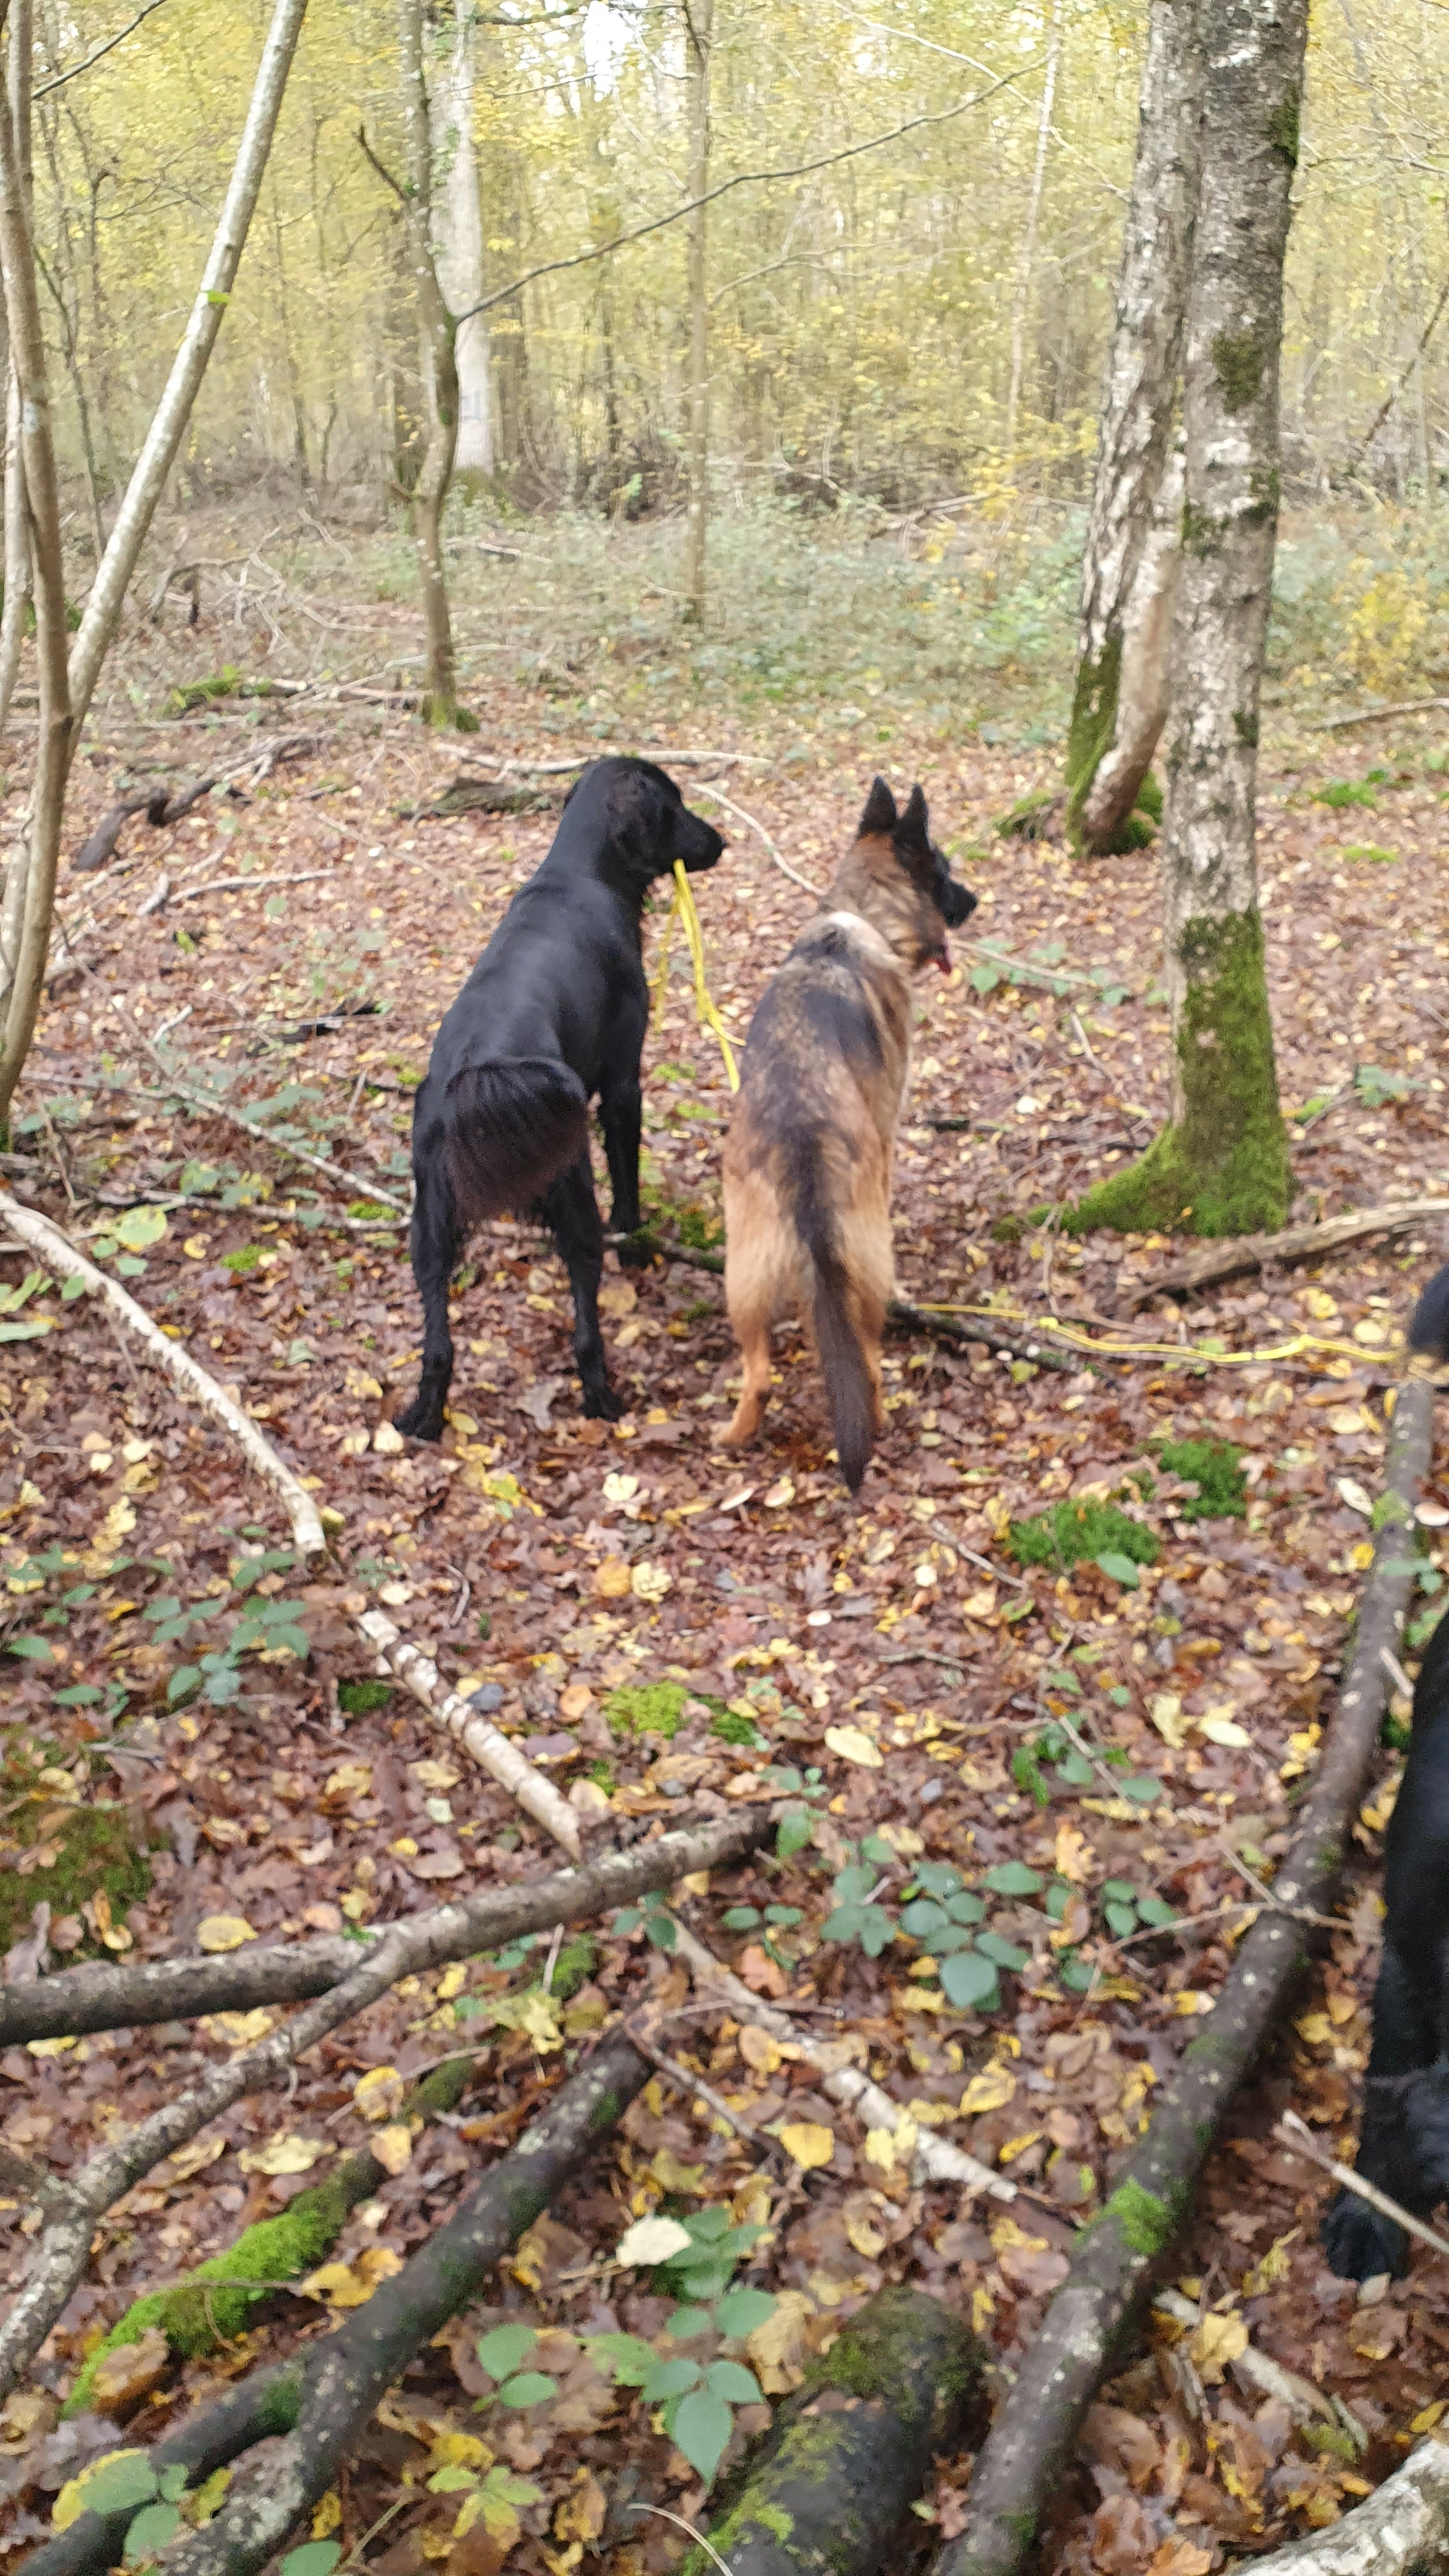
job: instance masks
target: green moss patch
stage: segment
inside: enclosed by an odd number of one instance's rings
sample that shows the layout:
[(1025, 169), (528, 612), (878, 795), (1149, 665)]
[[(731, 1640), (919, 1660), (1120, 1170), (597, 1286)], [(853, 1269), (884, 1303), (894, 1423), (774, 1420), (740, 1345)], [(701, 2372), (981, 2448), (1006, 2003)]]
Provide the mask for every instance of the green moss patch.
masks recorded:
[(251, 1275), (261, 1266), (262, 1252), (260, 1246), (248, 1245), (233, 1250), (221, 1256), (219, 1265), (240, 1276)]
[(1123, 1556), (1135, 1563), (1154, 1565), (1161, 1550), (1155, 1535), (1111, 1505), (1094, 1502), (1075, 1504), (1063, 1500), (1044, 1513), (1010, 1524), (1006, 1545), (1019, 1564), (1048, 1566), (1060, 1569), (1081, 1561), (1094, 1561), (1105, 1553)]
[(691, 1693), (682, 1685), (667, 1681), (616, 1689), (603, 1704), (602, 1714), (615, 1736), (657, 1735), (672, 1740), (681, 1725), (683, 1707)]
[(1204, 1440), (1167, 1442), (1156, 1453), (1163, 1471), (1199, 1485), (1197, 1499), (1183, 1501), (1176, 1507), (1185, 1521), (1246, 1517), (1247, 1485), (1240, 1467), (1241, 1452), (1233, 1443)]
[(338, 1684), (338, 1700), (341, 1710), (348, 1715), (362, 1715), (374, 1712), (386, 1706), (393, 1694), (391, 1685), (375, 1678), (357, 1681), (343, 1681)]
[(73, 1807), (65, 1820), (41, 1829), (41, 1819), (55, 1814), (54, 1804), (41, 1791), (34, 1804), (23, 1804), (7, 1821), (5, 1832), (26, 1852), (54, 1852), (54, 1858), (24, 1871), (0, 1863), (0, 1952), (27, 1931), (35, 1905), (44, 1899), (54, 1918), (76, 1914), (102, 1890), (109, 1899), (113, 1923), (122, 1924), (130, 1904), (143, 1902), (150, 1891), (153, 1873), (145, 1851), (136, 1844), (134, 1819), (123, 1805), (109, 1803)]
[[(589, 1933), (579, 1933), (562, 1945), (555, 1963), (550, 1992), (560, 2002), (569, 2002), (594, 1973), (599, 1954), (598, 1944)], [(545, 1959), (541, 1954), (536, 1970), (527, 1982), (537, 1986), (542, 1981)]]

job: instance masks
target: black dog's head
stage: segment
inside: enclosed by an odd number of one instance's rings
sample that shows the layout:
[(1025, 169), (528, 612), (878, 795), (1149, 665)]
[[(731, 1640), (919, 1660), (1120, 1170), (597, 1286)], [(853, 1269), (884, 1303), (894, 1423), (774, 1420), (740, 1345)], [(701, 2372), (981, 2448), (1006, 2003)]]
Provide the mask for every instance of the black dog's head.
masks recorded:
[(565, 805), (596, 809), (612, 855), (620, 862), (632, 887), (642, 896), (652, 879), (669, 875), (678, 861), (692, 874), (715, 866), (726, 846), (719, 832), (685, 805), (679, 788), (663, 769), (648, 760), (612, 756), (590, 764), (571, 789)]
[(950, 970), (951, 958), (944, 931), (962, 926), (976, 907), (976, 897), (953, 877), (945, 853), (930, 839), (928, 809), (921, 785), (915, 784), (905, 810), (899, 813), (887, 782), (876, 776), (858, 826), (858, 839), (889, 839), (898, 862), (919, 896), (923, 896), (943, 926), (937, 939), (927, 941), (924, 962), (933, 958), (943, 973)]

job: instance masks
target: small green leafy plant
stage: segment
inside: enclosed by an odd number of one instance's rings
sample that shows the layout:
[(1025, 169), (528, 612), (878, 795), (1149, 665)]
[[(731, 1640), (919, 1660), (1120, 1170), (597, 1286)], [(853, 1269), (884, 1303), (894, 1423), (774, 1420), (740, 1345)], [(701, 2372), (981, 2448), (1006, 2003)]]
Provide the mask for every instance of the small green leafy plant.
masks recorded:
[(1009, 1524), (1006, 1547), (1021, 1565), (1049, 1566), (1063, 1572), (1080, 1561), (1093, 1561), (1120, 1582), (1136, 1584), (1138, 1565), (1154, 1565), (1161, 1551), (1156, 1535), (1112, 1505), (1095, 1502), (1074, 1503), (1064, 1500), (1039, 1515)]
[(1240, 1466), (1241, 1450), (1231, 1442), (1188, 1440), (1164, 1443), (1156, 1453), (1163, 1471), (1198, 1485), (1198, 1496), (1176, 1505), (1180, 1518), (1189, 1522), (1219, 1518), (1244, 1518), (1247, 1506), (1247, 1483)]

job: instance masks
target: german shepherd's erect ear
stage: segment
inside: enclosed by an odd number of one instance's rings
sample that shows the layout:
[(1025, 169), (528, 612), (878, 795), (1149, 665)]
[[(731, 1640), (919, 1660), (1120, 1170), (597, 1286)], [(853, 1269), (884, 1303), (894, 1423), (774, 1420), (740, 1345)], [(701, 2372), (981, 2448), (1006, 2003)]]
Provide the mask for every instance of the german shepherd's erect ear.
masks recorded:
[[(858, 825), (857, 838), (877, 837), (893, 838), (897, 830), (898, 816), (894, 798), (885, 780), (876, 775)], [(914, 793), (919, 798), (920, 792), (918, 787)], [(922, 801), (922, 816), (925, 809)]]

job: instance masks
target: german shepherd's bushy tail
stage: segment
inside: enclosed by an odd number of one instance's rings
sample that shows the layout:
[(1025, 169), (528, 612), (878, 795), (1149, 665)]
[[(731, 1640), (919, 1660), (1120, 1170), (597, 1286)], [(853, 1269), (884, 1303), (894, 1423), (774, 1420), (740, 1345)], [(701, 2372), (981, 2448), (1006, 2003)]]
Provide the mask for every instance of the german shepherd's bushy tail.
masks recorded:
[(466, 1226), (513, 1209), (528, 1210), (555, 1178), (587, 1148), (589, 1099), (580, 1078), (558, 1058), (517, 1056), (462, 1068), (449, 1082), (443, 1100), (444, 1159), (460, 1222)]
[(855, 1311), (856, 1290), (842, 1249), (837, 1211), (831, 1196), (824, 1141), (818, 1133), (795, 1138), (785, 1177), (789, 1213), (813, 1271), (813, 1323), (841, 1470), (851, 1494), (858, 1492), (875, 1443), (873, 1386)]
[(1410, 1326), (1409, 1343), (1412, 1352), (1427, 1355), (1441, 1363), (1449, 1362), (1449, 1265), (1445, 1265), (1426, 1285), (1416, 1305)]

